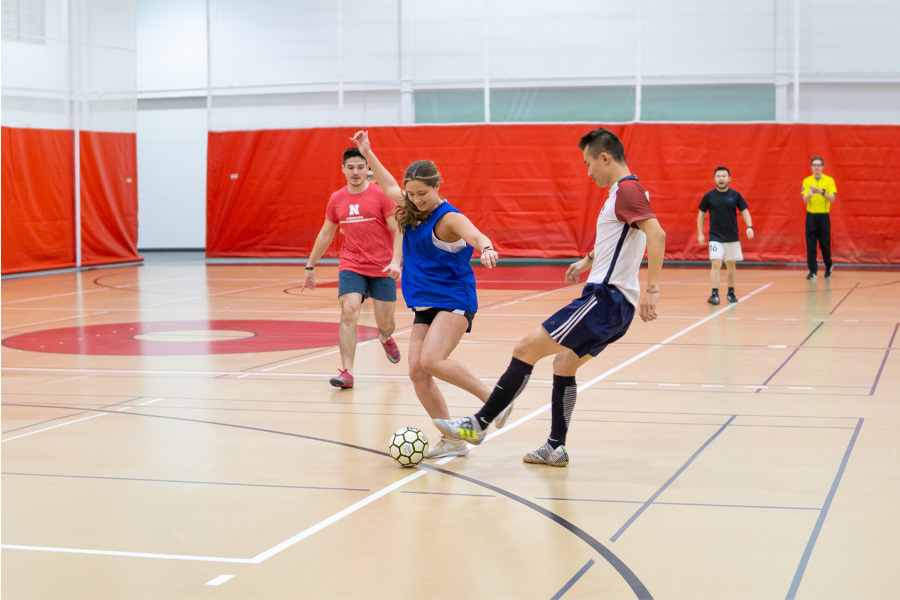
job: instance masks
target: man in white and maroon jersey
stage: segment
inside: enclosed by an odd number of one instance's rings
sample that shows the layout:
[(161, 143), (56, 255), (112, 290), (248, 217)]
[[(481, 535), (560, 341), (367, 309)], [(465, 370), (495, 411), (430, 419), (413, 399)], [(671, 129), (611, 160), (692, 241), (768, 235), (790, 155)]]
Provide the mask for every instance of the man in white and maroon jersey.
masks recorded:
[(343, 151), (342, 170), (348, 185), (333, 193), (327, 205), (325, 221), (317, 237), (307, 262), (301, 293), (305, 287), (315, 291), (317, 283), (314, 267), (329, 246), (340, 225), (344, 234), (339, 263), (338, 295), (341, 306), (341, 318), (339, 328), (339, 346), (342, 365), (339, 374), (329, 381), (332, 386), (348, 390), (354, 386), (353, 370), (357, 337), (357, 326), (363, 301), (370, 296), (373, 301), (373, 312), (383, 348), (390, 362), (397, 363), (400, 359), (399, 349), (391, 336), (395, 328), (394, 316), (397, 286), (402, 256), (402, 237), (394, 213), (395, 205), (378, 186), (367, 182), (368, 163), (355, 146)]
[[(507, 371), (502, 375), (485, 406), (473, 416), (447, 420), (435, 419), (435, 424), (446, 435), (478, 444), (483, 440), (488, 426), (523, 390), (537, 361), (554, 354), (550, 436), (544, 445), (524, 456), (524, 462), (561, 466), (568, 465), (569, 457), (564, 445), (577, 392), (575, 377), (578, 368), (625, 334), (637, 310), (641, 319), (646, 322), (657, 319), (656, 307), (659, 297), (659, 277), (664, 256), (666, 234), (656, 219), (649, 202), (649, 195), (627, 166), (622, 143), (616, 135), (606, 129), (598, 128), (582, 137), (579, 144), (589, 175), (599, 187), (609, 187), (609, 197), (599, 214), (594, 249), (567, 269), (566, 280), (576, 284), (581, 273), (591, 269), (582, 296), (554, 314), (517, 344)], [(638, 275), (645, 248), (648, 256), (647, 288), (641, 296)]]

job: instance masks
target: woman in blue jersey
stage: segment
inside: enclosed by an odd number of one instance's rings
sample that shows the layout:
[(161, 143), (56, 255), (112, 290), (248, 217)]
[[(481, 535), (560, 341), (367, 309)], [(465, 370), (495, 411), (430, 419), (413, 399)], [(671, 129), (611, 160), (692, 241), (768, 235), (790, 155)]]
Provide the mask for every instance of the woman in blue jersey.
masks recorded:
[[(397, 204), (396, 215), (403, 237), (403, 265), (401, 287), (405, 302), (415, 313), (408, 354), (409, 371), (417, 396), (431, 418), (449, 418), (447, 403), (435, 381), (435, 377), (468, 391), (486, 403), (491, 391), (464, 365), (448, 357), (469, 330), (478, 307), (474, 274), (469, 262), (476, 247), (481, 250), (481, 263), (490, 269), (497, 264), (498, 256), (491, 243), (461, 212), (439, 196), (440, 174), (432, 161), (414, 161), (406, 170), (402, 188), (374, 154), (366, 131), (359, 131), (351, 138), (366, 159), (384, 193)], [(429, 451), (425, 458), (466, 455), (469, 449), (464, 441), (442, 437)], [(508, 415), (508, 411), (494, 422), (501, 428)]]

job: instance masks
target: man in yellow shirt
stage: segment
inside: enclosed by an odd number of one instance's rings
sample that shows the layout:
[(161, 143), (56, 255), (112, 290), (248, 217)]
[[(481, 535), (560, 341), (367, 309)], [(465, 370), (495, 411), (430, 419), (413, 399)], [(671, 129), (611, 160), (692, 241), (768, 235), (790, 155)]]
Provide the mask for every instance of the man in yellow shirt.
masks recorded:
[(824, 161), (821, 157), (817, 156), (811, 159), (812, 175), (803, 180), (802, 193), (803, 200), (807, 207), (806, 228), (807, 261), (809, 272), (806, 279), (811, 280), (817, 278), (817, 241), (821, 251), (826, 270), (824, 275), (827, 279), (832, 273), (832, 266), (830, 232), (831, 227), (830, 218), (830, 209), (836, 198), (836, 188), (834, 180), (823, 173)]

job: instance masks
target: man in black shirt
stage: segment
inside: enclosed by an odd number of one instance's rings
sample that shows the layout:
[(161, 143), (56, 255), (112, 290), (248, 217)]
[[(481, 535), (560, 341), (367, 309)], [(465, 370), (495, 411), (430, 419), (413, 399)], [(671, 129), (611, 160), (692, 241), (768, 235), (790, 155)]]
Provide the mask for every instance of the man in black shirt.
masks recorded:
[(720, 301), (718, 292), (721, 265), (724, 259), (727, 271), (728, 289), (727, 299), (730, 303), (739, 301), (734, 292), (736, 276), (736, 262), (743, 259), (739, 238), (736, 211), (740, 212), (746, 225), (747, 239), (753, 239), (754, 233), (751, 216), (746, 202), (739, 192), (729, 188), (731, 178), (729, 169), (720, 166), (714, 170), (714, 180), (717, 188), (708, 192), (703, 197), (699, 207), (697, 223), (699, 244), (703, 244), (705, 240), (703, 233), (704, 214), (708, 211), (710, 216), (709, 239), (709, 251), (712, 264), (710, 277), (712, 288), (712, 294), (708, 300), (709, 304), (718, 305)]

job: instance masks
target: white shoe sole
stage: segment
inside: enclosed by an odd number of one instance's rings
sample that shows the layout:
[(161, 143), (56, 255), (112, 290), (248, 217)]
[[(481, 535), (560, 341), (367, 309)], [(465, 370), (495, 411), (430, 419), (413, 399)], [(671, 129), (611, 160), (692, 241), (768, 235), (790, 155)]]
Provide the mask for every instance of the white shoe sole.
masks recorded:
[(425, 456), (426, 459), (435, 459), (447, 457), (466, 456), (469, 452), (469, 448), (465, 447), (464, 449), (460, 450), (454, 450), (445, 452), (437, 455), (431, 456)]

